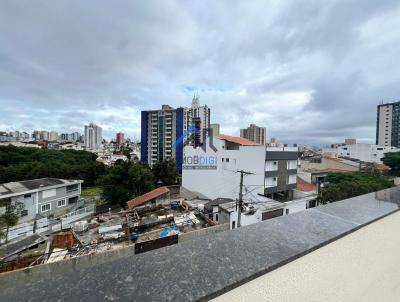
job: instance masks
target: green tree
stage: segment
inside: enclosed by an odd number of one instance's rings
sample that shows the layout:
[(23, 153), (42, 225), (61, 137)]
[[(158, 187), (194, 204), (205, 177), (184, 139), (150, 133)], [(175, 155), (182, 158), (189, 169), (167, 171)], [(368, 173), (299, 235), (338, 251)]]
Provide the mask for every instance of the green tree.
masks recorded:
[(400, 176), (400, 152), (393, 152), (389, 153), (386, 153), (383, 158), (382, 161), (386, 166), (390, 167), (390, 174), (396, 176)]
[(84, 186), (91, 186), (105, 173), (105, 165), (96, 162), (96, 155), (86, 151), (66, 150), (53, 150), (30, 148), (10, 146), (0, 146), (0, 183), (23, 180), (47, 177), (84, 179)]
[(121, 146), (121, 150), (120, 148), (121, 153), (127, 157), (129, 161), (131, 158), (131, 154), (130, 154), (133, 150), (129, 147)]
[(318, 197), (318, 201), (323, 204), (361, 195), (392, 187), (393, 183), (382, 176), (367, 172), (353, 172), (351, 173), (329, 173), (326, 179), (326, 185), (322, 189)]
[(154, 178), (149, 167), (140, 163), (118, 160), (114, 166), (110, 167), (106, 173), (99, 182), (103, 187), (103, 198), (108, 202), (121, 205), (122, 207), (126, 207), (126, 202), (135, 197), (146, 193), (154, 189)]
[(13, 203), (12, 204), (11, 199), (7, 198), (0, 201), (0, 207), (4, 207), (5, 209), (4, 213), (0, 216), (0, 237), (5, 238), (7, 243), (8, 242), (8, 238), (9, 228), (16, 225), (18, 222), (18, 217), (19, 217), (17, 212), (21, 207), (21, 203)]
[(177, 183), (177, 180), (179, 176), (179, 173), (177, 169), (175, 160), (169, 158), (161, 161), (157, 161), (152, 167), (152, 170), (156, 184), (161, 184), (165, 186), (169, 185), (173, 185)]

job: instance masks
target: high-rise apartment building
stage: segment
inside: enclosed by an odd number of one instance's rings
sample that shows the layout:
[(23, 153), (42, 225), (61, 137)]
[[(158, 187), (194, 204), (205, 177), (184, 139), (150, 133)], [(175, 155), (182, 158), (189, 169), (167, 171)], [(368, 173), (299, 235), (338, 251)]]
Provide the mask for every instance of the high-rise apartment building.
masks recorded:
[(347, 138), (346, 140), (345, 138), (345, 143), (343, 144), (348, 145), (353, 145), (357, 143), (357, 140), (353, 138)]
[(186, 124), (187, 114), (187, 109), (183, 108), (173, 108), (168, 105), (163, 105), (161, 110), (143, 111), (141, 113), (141, 161), (147, 163), (151, 166), (156, 162), (168, 158), (174, 158), (176, 161), (178, 169), (182, 166), (183, 153), (182, 142), (173, 147), (175, 142), (181, 137), (187, 129)]
[(259, 127), (254, 124), (249, 124), (251, 125), (247, 128), (243, 129), (240, 130), (240, 137), (245, 138), (249, 140), (257, 143), (261, 145), (265, 145), (266, 141), (266, 128), (264, 127)]
[(40, 135), (40, 131), (36, 130), (34, 130), (32, 134), (32, 138), (36, 141), (37, 141), (41, 139)]
[(391, 103), (377, 105), (377, 118), (376, 141), (377, 145), (389, 146), (400, 147), (400, 101)]
[(116, 143), (119, 145), (121, 145), (125, 143), (124, 133), (120, 132), (116, 134)]
[(210, 109), (207, 105), (201, 106), (198, 94), (193, 96), (191, 108), (187, 112), (187, 127), (194, 126), (197, 130), (189, 136), (188, 140), (188, 144), (195, 146), (200, 146), (204, 139), (204, 133), (203, 129), (210, 129)]
[(40, 134), (40, 139), (47, 141), (49, 140), (49, 132), (47, 131), (41, 131)]
[[(141, 161), (152, 165), (157, 161), (172, 157), (176, 161), (178, 170), (181, 170), (183, 157), (183, 149), (184, 145), (200, 146), (203, 141), (204, 130), (208, 129), (210, 124), (210, 109), (206, 106), (200, 106), (198, 96), (194, 96), (191, 108), (186, 108), (180, 107), (175, 109), (167, 105), (163, 105), (161, 110), (142, 111), (141, 116)], [(194, 126), (197, 131), (188, 131)]]
[(49, 134), (49, 141), (57, 141), (58, 139), (58, 133), (54, 131), (51, 131)]
[(210, 128), (212, 129), (212, 133), (214, 137), (216, 137), (220, 136), (220, 124), (216, 123), (212, 123), (214, 124), (210, 124)]
[(85, 148), (91, 150), (95, 150), (100, 149), (102, 142), (102, 128), (92, 123), (88, 124), (90, 125), (85, 125), (84, 130), (84, 142)]

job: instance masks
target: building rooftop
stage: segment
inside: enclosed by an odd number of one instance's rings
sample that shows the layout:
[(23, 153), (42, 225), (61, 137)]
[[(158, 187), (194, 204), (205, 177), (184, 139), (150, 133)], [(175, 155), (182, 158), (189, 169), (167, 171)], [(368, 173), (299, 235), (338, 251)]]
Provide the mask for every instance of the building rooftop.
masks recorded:
[[(187, 301), (208, 300), (221, 295), (270, 273), (278, 268), (285, 268), (292, 260), (301, 259), (324, 246), (332, 246), (339, 239), (399, 210), (400, 206), (400, 187), (389, 189), (352, 198), (264, 221), (260, 223), (191, 240), (138, 255), (134, 254), (134, 248), (129, 247), (93, 256), (85, 256), (52, 264), (35, 266), (28, 269), (6, 273), (0, 276), (0, 285), (3, 301), (49, 301), (53, 300), (64, 301), (132, 300), (139, 301)], [(345, 276), (340, 275), (334, 276), (339, 280)], [(373, 246), (374, 242), (368, 241), (369, 245)], [(361, 266), (365, 274), (365, 266)], [(334, 295), (330, 301), (335, 301)], [(383, 257), (374, 257), (378, 260)]]
[(166, 187), (164, 186), (159, 188), (158, 188), (147, 193), (139, 196), (127, 202), (128, 206), (128, 208), (132, 208), (136, 206), (139, 206), (151, 200), (169, 192), (171, 191)]
[(304, 180), (298, 176), (297, 177), (297, 190), (304, 192), (316, 191), (317, 188), (316, 185), (309, 183)]
[(53, 178), (43, 178), (39, 179), (30, 180), (0, 184), (0, 196), (13, 194), (36, 190), (38, 189), (42, 189), (55, 186), (64, 184), (68, 185), (69, 184), (82, 183), (82, 180), (69, 180)]
[(221, 135), (218, 137), (222, 140), (225, 140), (234, 143), (244, 146), (262, 146), (259, 144), (244, 138), (232, 136), (226, 135)]

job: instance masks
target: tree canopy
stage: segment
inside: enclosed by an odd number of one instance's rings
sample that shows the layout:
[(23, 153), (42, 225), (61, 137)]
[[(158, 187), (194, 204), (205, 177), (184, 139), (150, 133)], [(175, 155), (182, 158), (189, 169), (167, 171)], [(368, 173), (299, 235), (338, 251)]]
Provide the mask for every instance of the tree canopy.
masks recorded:
[(390, 167), (390, 174), (394, 175), (395, 176), (400, 176), (400, 152), (389, 152), (391, 153), (386, 153), (382, 161), (386, 166)]
[(175, 160), (171, 159), (165, 159), (161, 161), (157, 161), (152, 167), (152, 171), (156, 182), (156, 184), (169, 185), (173, 185), (177, 183), (177, 180), (179, 176), (179, 173), (177, 169)]
[(96, 155), (86, 151), (64, 150), (52, 150), (20, 147), (10, 146), (0, 146), (0, 183), (48, 177), (71, 179), (80, 179), (84, 180), (83, 185), (87, 187), (100, 184), (103, 188), (103, 198), (108, 202), (125, 206), (127, 201), (135, 197), (148, 192), (160, 184), (165, 185), (171, 185), (176, 184), (179, 176), (174, 159), (167, 159), (158, 162), (153, 165), (152, 169), (147, 165), (136, 162), (118, 160), (113, 167), (107, 167), (100, 163), (96, 163)]
[(155, 187), (153, 174), (148, 166), (140, 163), (121, 160), (116, 162), (114, 166), (110, 167), (105, 175), (100, 179), (99, 183), (103, 188), (103, 198), (107, 201), (113, 203), (119, 203), (122, 207), (126, 207), (126, 202), (135, 197), (146, 193), (150, 191)]
[(7, 198), (8, 199), (4, 199), (0, 200), (0, 207), (4, 207), (5, 209), (4, 213), (0, 215), (0, 238), (4, 238), (7, 243), (8, 239), (9, 228), (16, 225), (18, 222), (18, 210), (22, 208), (23, 206), (20, 202), (15, 203), (11, 203), (11, 199)]
[(326, 185), (322, 189), (318, 198), (320, 203), (327, 203), (345, 199), (391, 187), (393, 186), (393, 183), (382, 176), (371, 173), (361, 172), (353, 172), (351, 173), (329, 173), (326, 179)]
[(31, 148), (10, 146), (0, 146), (0, 183), (48, 177), (72, 179), (80, 179), (84, 180), (84, 186), (92, 186), (100, 176), (105, 173), (105, 165), (96, 162), (96, 155), (87, 151), (65, 150), (54, 150)]

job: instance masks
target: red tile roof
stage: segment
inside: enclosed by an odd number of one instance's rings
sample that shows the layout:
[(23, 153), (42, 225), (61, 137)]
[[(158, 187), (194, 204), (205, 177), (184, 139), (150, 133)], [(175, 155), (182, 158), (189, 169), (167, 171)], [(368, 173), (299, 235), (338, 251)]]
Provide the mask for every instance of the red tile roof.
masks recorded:
[(232, 136), (226, 135), (220, 135), (219, 138), (223, 140), (224, 140), (238, 144), (245, 146), (260, 146), (260, 144), (254, 142), (244, 138)]
[(171, 191), (166, 187), (164, 186), (137, 197), (127, 202), (128, 206), (128, 208), (132, 208), (143, 204), (162, 195), (167, 193)]
[(316, 191), (316, 185), (309, 183), (305, 181), (301, 178), (297, 176), (297, 190), (304, 192)]

